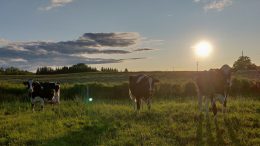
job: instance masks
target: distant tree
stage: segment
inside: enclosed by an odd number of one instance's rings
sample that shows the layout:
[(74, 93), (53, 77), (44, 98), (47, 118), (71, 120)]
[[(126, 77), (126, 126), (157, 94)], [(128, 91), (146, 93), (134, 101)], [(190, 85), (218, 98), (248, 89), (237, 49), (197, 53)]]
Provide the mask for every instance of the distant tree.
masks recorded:
[(125, 68), (124, 72), (128, 72), (128, 70), (129, 69)]
[(251, 62), (251, 61), (250, 57), (246, 56), (240, 56), (237, 61), (235, 61), (233, 65), (233, 69), (236, 71), (241, 70), (256, 70), (257, 68), (257, 66)]
[(0, 74), (7, 75), (24, 75), (33, 74), (33, 73), (23, 70), (20, 69), (15, 67), (11, 67), (5, 68), (1, 67), (0, 70)]
[(71, 73), (88, 72), (98, 72), (97, 68), (93, 68), (83, 63), (80, 63), (73, 65), (69, 67), (66, 66), (62, 67), (57, 67), (54, 69), (50, 67), (41, 67), (37, 69), (36, 74), (64, 74)]
[(114, 68), (109, 68), (101, 67), (101, 72), (118, 72), (118, 69)]

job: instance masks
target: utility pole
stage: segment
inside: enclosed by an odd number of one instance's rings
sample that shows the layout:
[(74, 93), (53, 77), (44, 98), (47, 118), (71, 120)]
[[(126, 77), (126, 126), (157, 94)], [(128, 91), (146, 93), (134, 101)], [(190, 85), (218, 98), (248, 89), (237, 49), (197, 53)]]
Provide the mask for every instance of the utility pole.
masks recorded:
[(199, 61), (197, 60), (196, 64), (197, 68), (197, 73), (199, 70)]

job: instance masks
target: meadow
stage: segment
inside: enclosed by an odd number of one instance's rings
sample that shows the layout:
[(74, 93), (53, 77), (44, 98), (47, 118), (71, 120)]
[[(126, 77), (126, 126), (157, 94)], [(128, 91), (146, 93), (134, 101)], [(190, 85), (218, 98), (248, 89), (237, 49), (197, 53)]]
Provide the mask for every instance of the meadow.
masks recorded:
[[(195, 72), (147, 72), (154, 77), (159, 79), (160, 83), (156, 87), (155, 95), (153, 99), (152, 110), (148, 111), (145, 104), (140, 112), (134, 112), (133, 105), (128, 96), (128, 76), (135, 73), (86, 73), (65, 75), (49, 75), (37, 76), (33, 75), (21, 76), (0, 76), (0, 145), (94, 145), (114, 146), (129, 145), (182, 145), (260, 145), (260, 101), (259, 94), (250, 88), (250, 80), (256, 76), (241, 74), (237, 74), (233, 80), (232, 94), (228, 101), (228, 109), (226, 114), (220, 112), (216, 121), (210, 112), (208, 116), (204, 112), (200, 113), (197, 108), (196, 91), (193, 82)], [(32, 112), (25, 88), (22, 84), (22, 81), (32, 78), (41, 81), (56, 81), (61, 83), (61, 104), (55, 106), (47, 105), (43, 111)], [(86, 95), (86, 87), (90, 88), (90, 96), (95, 100), (88, 102)], [(217, 106), (221, 111), (221, 105)]]

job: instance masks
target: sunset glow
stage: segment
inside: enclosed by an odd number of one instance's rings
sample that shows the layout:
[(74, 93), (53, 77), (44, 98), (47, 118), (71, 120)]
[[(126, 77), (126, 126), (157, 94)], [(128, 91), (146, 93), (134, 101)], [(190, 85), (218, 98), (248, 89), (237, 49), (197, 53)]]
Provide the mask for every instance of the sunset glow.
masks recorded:
[(201, 41), (199, 42), (194, 46), (196, 55), (199, 57), (206, 57), (210, 55), (213, 49), (213, 47), (211, 43), (207, 41)]

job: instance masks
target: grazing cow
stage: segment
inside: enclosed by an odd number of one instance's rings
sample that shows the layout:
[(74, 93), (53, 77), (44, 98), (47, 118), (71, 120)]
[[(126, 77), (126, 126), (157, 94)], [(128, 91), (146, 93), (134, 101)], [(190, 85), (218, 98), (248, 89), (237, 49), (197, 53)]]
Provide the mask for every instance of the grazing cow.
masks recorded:
[(140, 110), (141, 102), (144, 101), (146, 102), (149, 110), (150, 110), (151, 106), (151, 99), (153, 94), (154, 88), (154, 84), (160, 81), (149, 76), (144, 74), (140, 74), (140, 75), (129, 76), (129, 93), (130, 97), (136, 104), (137, 110)]
[(206, 102), (206, 111), (208, 114), (208, 108), (209, 100), (211, 101), (212, 111), (215, 117), (216, 117), (217, 113), (216, 101), (219, 101), (222, 105), (223, 106), (222, 111), (226, 108), (228, 93), (230, 89), (231, 85), (231, 68), (227, 65), (223, 65), (220, 69), (216, 69), (208, 71), (198, 72), (196, 80), (196, 82), (198, 90), (198, 102), (199, 108), (202, 112), (202, 98), (204, 95)]
[(31, 97), (31, 102), (33, 111), (34, 111), (34, 107), (36, 102), (40, 102), (42, 110), (44, 106), (44, 102), (53, 103), (60, 103), (60, 87), (59, 83), (55, 83), (43, 82), (45, 83), (36, 82), (32, 80), (28, 80), (27, 82), (24, 82), (24, 85), (26, 85), (29, 93), (29, 97)]

